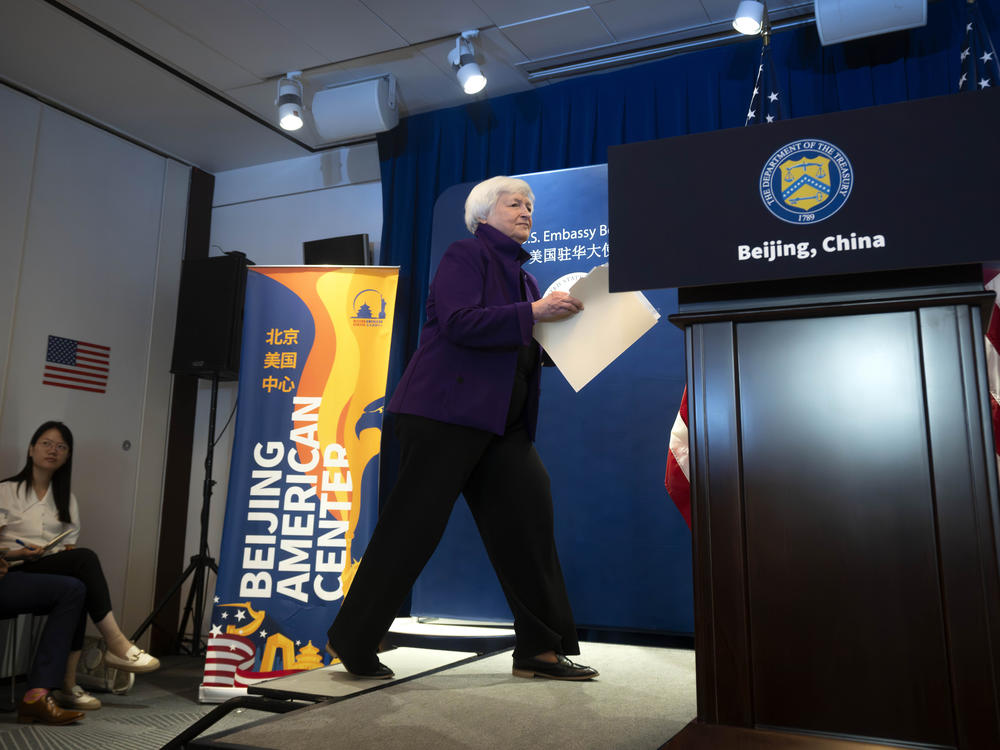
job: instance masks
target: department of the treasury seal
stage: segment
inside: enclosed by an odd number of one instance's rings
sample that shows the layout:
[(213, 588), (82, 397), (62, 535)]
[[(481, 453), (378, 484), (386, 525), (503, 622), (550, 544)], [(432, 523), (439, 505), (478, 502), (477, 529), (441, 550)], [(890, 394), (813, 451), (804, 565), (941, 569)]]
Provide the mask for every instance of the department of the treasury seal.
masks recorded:
[(826, 141), (814, 139), (801, 139), (787, 144), (776, 151), (767, 161), (761, 173), (759, 185), (761, 198), (765, 206), (774, 216), (788, 223), (798, 224), (818, 222), (830, 217), (844, 205), (850, 195), (853, 184), (853, 169), (845, 153), (836, 146)]

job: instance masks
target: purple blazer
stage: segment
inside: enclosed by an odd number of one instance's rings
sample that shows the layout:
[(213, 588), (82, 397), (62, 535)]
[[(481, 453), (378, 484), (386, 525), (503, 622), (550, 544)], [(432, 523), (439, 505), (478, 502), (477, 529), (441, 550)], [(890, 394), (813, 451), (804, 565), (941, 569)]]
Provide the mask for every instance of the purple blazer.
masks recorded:
[[(426, 306), (426, 319), (419, 343), (388, 405), (388, 411), (417, 415), (503, 435), (513, 387), (519, 346), (538, 345), (532, 340), (533, 317), (530, 303), (540, 297), (537, 281), (520, 267), (529, 257), (520, 244), (488, 224), (480, 224), (474, 236), (454, 243), (445, 251), (430, 288)], [(523, 416), (530, 438), (534, 440), (538, 409), (540, 366), (529, 377), (529, 391)], [(528, 301), (520, 301), (520, 276), (525, 278)]]

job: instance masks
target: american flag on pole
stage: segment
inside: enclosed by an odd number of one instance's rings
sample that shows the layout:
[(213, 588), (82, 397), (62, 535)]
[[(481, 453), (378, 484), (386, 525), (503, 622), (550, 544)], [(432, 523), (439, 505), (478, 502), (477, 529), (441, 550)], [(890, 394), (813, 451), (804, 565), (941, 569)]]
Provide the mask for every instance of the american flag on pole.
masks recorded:
[(765, 24), (763, 35), (761, 55), (754, 87), (744, 126), (761, 123), (767, 124), (782, 118), (782, 103), (776, 75), (771, 54), (769, 30)]
[(46, 358), (42, 378), (42, 384), (47, 385), (99, 393), (106, 393), (110, 366), (110, 347), (51, 335), (48, 338)]
[[(665, 477), (665, 488), (690, 528), (691, 522), (688, 416), (688, 395), (685, 387), (677, 417), (671, 430)], [(783, 117), (781, 96), (771, 54), (769, 25), (765, 16), (762, 32), (762, 46), (760, 60), (745, 121), (745, 126), (771, 123)], [(1000, 342), (1000, 319), (997, 324), (998, 342)], [(998, 411), (995, 401), (994, 405), (995, 425)]]
[(960, 61), (962, 73), (958, 83), (958, 92), (973, 91), (996, 87), (1000, 78), (1000, 63), (977, 3), (970, 0), (966, 5), (965, 41), (960, 56)]

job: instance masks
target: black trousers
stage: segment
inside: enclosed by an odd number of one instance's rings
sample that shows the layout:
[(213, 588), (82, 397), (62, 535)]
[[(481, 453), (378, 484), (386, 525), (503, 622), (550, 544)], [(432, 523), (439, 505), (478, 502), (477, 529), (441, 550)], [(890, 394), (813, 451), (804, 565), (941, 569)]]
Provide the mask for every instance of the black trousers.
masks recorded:
[(80, 617), (71, 642), (71, 651), (77, 651), (83, 648), (86, 625), (86, 613), (96, 623), (102, 619), (111, 611), (112, 607), (108, 586), (98, 557), (92, 550), (85, 548), (75, 548), (42, 557), (35, 561), (27, 561), (19, 568), (20, 572), (38, 574), (55, 574), (73, 577), (81, 581), (86, 587), (84, 610)]
[(366, 670), (375, 667), (377, 649), (411, 587), (438, 544), (459, 494), (464, 494), (513, 615), (516, 638), (515, 658), (528, 657), (550, 650), (565, 654), (579, 654), (576, 630), (555, 545), (549, 476), (524, 428), (514, 428), (501, 437), (488, 432), (411, 415), (398, 415), (396, 431), (402, 445), (399, 477), (383, 509), (354, 580), (328, 633), (331, 645), (349, 669)]
[(44, 574), (36, 575), (23, 572), (23, 565), (12, 569), (0, 579), (0, 617), (8, 617), (24, 613), (47, 616), (33, 661), (28, 676), (28, 688), (54, 688), (62, 685), (72, 636), (80, 621), (85, 595), (85, 586), (78, 580), (68, 576)]

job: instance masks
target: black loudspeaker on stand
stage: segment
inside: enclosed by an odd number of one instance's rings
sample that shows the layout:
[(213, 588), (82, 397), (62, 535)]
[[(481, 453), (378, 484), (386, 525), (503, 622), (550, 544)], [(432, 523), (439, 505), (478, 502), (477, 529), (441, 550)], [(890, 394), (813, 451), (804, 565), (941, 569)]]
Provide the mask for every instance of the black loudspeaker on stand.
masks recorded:
[(232, 253), (222, 256), (183, 261), (171, 373), (208, 378), (218, 374), (219, 380), (234, 380), (238, 377), (241, 343), (243, 302), (245, 293), (247, 265), (252, 265), (242, 253)]
[(191, 617), (192, 633), (187, 653), (201, 656), (203, 647), (199, 633), (203, 619), (208, 569), (218, 575), (217, 562), (209, 555), (207, 539), (213, 481), (212, 475), (218, 390), (219, 381), (238, 378), (241, 343), (243, 303), (246, 283), (247, 266), (252, 264), (243, 253), (233, 252), (222, 256), (183, 261), (171, 373), (211, 379), (211, 393), (198, 551), (164, 597), (130, 638), (135, 642), (187, 580), (192, 578), (184, 610), (175, 640), (175, 651), (183, 650), (188, 622)]

